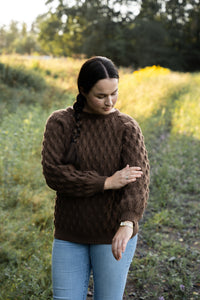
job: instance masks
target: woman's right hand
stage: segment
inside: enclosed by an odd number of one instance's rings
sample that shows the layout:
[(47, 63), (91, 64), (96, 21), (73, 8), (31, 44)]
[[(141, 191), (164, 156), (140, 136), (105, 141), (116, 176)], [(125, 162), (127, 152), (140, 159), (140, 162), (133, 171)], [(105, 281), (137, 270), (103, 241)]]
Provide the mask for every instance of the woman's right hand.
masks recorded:
[(119, 189), (132, 182), (136, 181), (136, 179), (141, 177), (143, 173), (140, 167), (131, 167), (128, 165), (124, 168), (116, 172), (111, 176), (106, 178), (104, 186), (104, 190), (113, 189)]

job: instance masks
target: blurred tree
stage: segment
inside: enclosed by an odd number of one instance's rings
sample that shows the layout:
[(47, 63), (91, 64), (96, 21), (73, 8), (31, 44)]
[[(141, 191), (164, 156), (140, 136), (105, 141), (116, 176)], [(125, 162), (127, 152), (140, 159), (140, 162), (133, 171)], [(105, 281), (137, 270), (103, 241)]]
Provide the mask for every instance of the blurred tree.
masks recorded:
[(186, 27), (185, 44), (186, 44), (184, 56), (186, 60), (187, 64), (187, 69), (192, 70), (199, 70), (200, 68), (200, 1), (193, 1), (195, 0), (191, 1), (187, 11), (188, 23), (187, 21)]
[(87, 57), (95, 55), (104, 55), (110, 57), (117, 65), (130, 66), (136, 68), (148, 65), (157, 64), (177, 70), (191, 71), (200, 69), (200, 0), (194, 0), (107, 0), (75, 0), (71, 1), (61, 0), (46, 0), (47, 4), (53, 3), (55, 8), (50, 8), (49, 12), (43, 15), (39, 15), (33, 24), (30, 31), (27, 30), (26, 24), (22, 24), (21, 30), (19, 30), (17, 22), (13, 21), (9, 25), (8, 29), (4, 26), (0, 27), (0, 53), (15, 51), (22, 54), (35, 51), (56, 56), (86, 55)]
[(9, 25), (9, 28), (6, 34), (6, 44), (5, 48), (6, 48), (8, 52), (12, 52), (13, 50), (13, 43), (14, 41), (18, 36), (19, 35), (18, 22), (14, 21), (11, 21)]
[(1, 55), (4, 50), (6, 46), (6, 29), (5, 25), (4, 25), (0, 27), (0, 53)]
[(34, 52), (41, 52), (41, 50), (39, 46), (35, 37), (29, 33), (29, 34), (26, 35), (28, 36), (16, 38), (14, 42), (13, 43), (13, 50), (17, 53), (22, 54), (26, 54), (30, 55)]
[(7, 29), (6, 26), (4, 26), (0, 27), (0, 53), (12, 53), (14, 52), (22, 54), (30, 54), (35, 51), (41, 51), (41, 50), (38, 44), (36, 35), (32, 32), (28, 32), (27, 27), (27, 26), (24, 22), (20, 30), (19, 25), (17, 21), (11, 21), (11, 22)]
[(166, 2), (165, 9), (165, 27), (169, 33), (170, 36), (169, 45), (173, 50), (174, 56), (176, 56), (179, 61), (181, 61), (179, 69), (186, 70), (191, 70), (200, 69), (200, 1), (194, 0), (189, 1), (187, 0), (170, 0)]
[[(117, 64), (129, 65), (131, 63), (127, 60), (125, 51), (128, 37), (125, 34), (127, 25), (134, 17), (133, 3), (137, 4), (137, 1), (123, 0), (119, 1), (109, 0), (104, 1), (96, 0), (85, 0), (81, 1), (79, 0), (73, 1), (73, 5), (62, 0), (58, 0), (59, 3), (56, 9), (56, 14), (60, 20), (63, 20), (58, 29), (59, 29), (68, 49), (70, 53), (74, 53), (85, 54), (86, 56), (99, 55), (103, 55), (111, 57)], [(49, 0), (48, 3), (54, 2), (54, 0)]]
[(133, 49), (134, 49), (133, 60), (135, 63), (135, 67), (144, 67), (148, 65), (161, 65), (165, 67), (174, 65), (174, 61), (169, 61), (171, 60), (172, 50), (167, 46), (167, 42), (169, 38), (168, 32), (165, 29), (160, 22), (153, 20), (146, 19), (142, 19), (138, 18), (134, 23), (134, 27), (132, 30), (130, 37), (133, 41), (135, 40), (136, 42)]
[(160, 15), (162, 6), (162, 1), (152, 0), (141, 0), (140, 18), (144, 18), (148, 20), (154, 20)]
[(27, 27), (26, 23), (23, 22), (22, 27), (21, 33), (22, 37), (26, 37), (27, 35)]
[(42, 48), (45, 52), (49, 54), (50, 53), (54, 55), (62, 55), (62, 49), (60, 46), (61, 41), (60, 33), (59, 35), (61, 24), (61, 20), (56, 16), (58, 15), (54, 14), (49, 13), (44, 16), (43, 20), (39, 25), (39, 29), (40, 29), (38, 37), (38, 39), (40, 43)]
[[(200, 1), (196, 0), (189, 1), (187, 0), (170, 0), (166, 1), (160, 0), (141, 0), (141, 9), (139, 14), (135, 20), (136, 28), (132, 30), (135, 31), (135, 37), (137, 40), (137, 49), (136, 54), (140, 52), (139, 57), (137, 56), (138, 63), (140, 66), (144, 64), (152, 64), (152, 59), (155, 63), (159, 63), (172, 69), (185, 70), (191, 70), (200, 69)], [(140, 36), (138, 32), (142, 33)]]

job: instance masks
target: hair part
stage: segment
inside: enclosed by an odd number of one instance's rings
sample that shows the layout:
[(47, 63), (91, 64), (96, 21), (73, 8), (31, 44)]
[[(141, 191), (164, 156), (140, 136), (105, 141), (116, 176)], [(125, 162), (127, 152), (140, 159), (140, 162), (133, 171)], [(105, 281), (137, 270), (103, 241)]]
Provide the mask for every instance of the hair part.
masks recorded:
[(82, 92), (88, 94), (92, 88), (99, 80), (109, 78), (119, 78), (118, 70), (117, 69), (113, 62), (109, 59), (105, 57), (101, 56), (96, 56), (87, 60), (82, 66), (79, 73), (78, 77), (77, 82), (79, 93), (77, 97), (76, 101), (73, 106), (75, 113), (81, 113), (84, 107), (86, 100)]
[(100, 56), (96, 56), (89, 59), (83, 64), (80, 70), (77, 82), (78, 86), (79, 93), (81, 93), (81, 89), (87, 94), (97, 82), (98, 81), (102, 79), (111, 78), (119, 78), (118, 71), (113, 62), (109, 59), (105, 57)]

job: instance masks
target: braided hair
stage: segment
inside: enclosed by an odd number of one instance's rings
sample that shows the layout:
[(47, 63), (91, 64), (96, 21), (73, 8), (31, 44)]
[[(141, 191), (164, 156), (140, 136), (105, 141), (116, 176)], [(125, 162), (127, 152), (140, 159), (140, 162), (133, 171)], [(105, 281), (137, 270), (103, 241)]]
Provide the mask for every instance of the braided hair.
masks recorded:
[(80, 135), (81, 131), (81, 119), (80, 117), (87, 99), (84, 96), (81, 91), (82, 91), (86, 94), (88, 94), (92, 88), (99, 80), (109, 78), (119, 78), (118, 71), (113, 62), (109, 59), (105, 57), (100, 56), (96, 56), (87, 60), (82, 66), (79, 73), (78, 77), (77, 82), (79, 93), (74, 104), (73, 105), (75, 121), (75, 127), (71, 139), (71, 148), (68, 154), (68, 156), (73, 163), (77, 162), (75, 145)]

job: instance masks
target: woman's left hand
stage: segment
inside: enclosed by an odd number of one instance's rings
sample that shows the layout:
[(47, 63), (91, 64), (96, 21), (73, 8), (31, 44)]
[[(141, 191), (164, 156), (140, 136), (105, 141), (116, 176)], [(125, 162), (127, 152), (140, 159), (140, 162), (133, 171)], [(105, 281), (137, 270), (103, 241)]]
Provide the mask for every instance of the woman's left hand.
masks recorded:
[(112, 243), (112, 252), (116, 260), (120, 260), (122, 257), (122, 253), (125, 252), (125, 251), (127, 244), (133, 233), (133, 229), (127, 226), (122, 226), (124, 227), (119, 227), (119, 229), (118, 230), (113, 238)]

